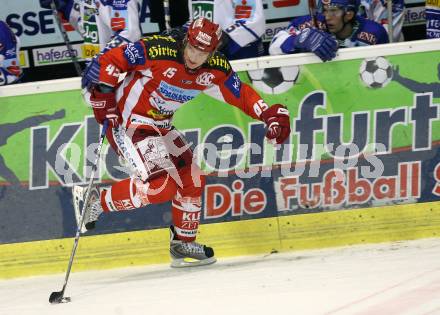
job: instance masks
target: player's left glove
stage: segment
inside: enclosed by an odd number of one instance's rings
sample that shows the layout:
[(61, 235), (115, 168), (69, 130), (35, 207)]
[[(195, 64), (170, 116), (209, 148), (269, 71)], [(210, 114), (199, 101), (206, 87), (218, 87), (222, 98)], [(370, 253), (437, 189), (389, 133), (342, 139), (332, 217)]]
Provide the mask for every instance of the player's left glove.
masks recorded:
[(109, 125), (111, 128), (119, 126), (123, 122), (119, 111), (117, 107), (115, 93), (112, 91), (108, 92), (104, 92), (100, 91), (99, 87), (94, 87), (91, 91), (90, 102), (91, 106), (92, 106), (95, 118), (99, 124), (103, 124), (105, 120), (109, 120)]
[(266, 136), (269, 140), (274, 142), (277, 144), (281, 144), (285, 142), (288, 138), (290, 134), (290, 122), (289, 113), (288, 109), (284, 106), (280, 104), (275, 104), (262, 112), (261, 117), (266, 124), (267, 127)]

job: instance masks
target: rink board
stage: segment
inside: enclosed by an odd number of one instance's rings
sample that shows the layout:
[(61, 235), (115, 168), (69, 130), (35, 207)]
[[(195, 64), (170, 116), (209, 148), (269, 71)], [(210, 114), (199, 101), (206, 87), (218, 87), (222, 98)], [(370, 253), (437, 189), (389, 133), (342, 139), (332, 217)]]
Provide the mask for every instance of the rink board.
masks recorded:
[[(192, 144), (213, 144), (216, 148), (217, 158), (211, 164), (202, 156), (202, 167), (208, 175), (204, 191), (199, 241), (213, 246), (219, 258), (238, 255), (266, 254), (275, 252), (431, 237), (437, 237), (440, 225), (440, 112), (437, 77), (439, 41), (432, 40), (341, 50), (334, 62), (322, 63), (312, 54), (264, 57), (236, 62), (232, 64), (244, 82), (261, 85), (261, 80), (252, 78), (248, 71), (268, 67), (299, 66), (298, 77), (284, 93), (263, 92), (265, 100), (272, 104), (287, 104), (292, 117), (291, 147), (286, 145), (276, 152), (264, 142), (265, 125), (252, 120), (236, 109), (202, 95), (177, 112), (175, 124)], [(71, 199), (71, 184), (87, 184), (94, 145), (99, 137), (100, 127), (91, 115), (90, 109), (83, 105), (78, 78), (9, 86), (0, 88), (2, 114), (0, 118), (0, 247), (0, 278), (65, 272), (76, 228)], [(73, 271), (162, 263), (169, 263), (167, 226), (172, 223), (168, 205), (154, 205), (128, 212), (114, 212), (101, 217), (95, 230), (81, 239)], [(380, 88), (370, 89), (359, 77), (365, 58), (385, 56), (391, 66), (400, 66), (400, 73), (412, 81), (410, 87), (394, 81)], [(356, 161), (354, 167), (342, 168), (337, 158), (333, 159), (330, 151), (320, 152), (324, 144), (351, 140), (359, 144), (365, 143), (360, 153), (347, 161)], [(115, 168), (119, 165), (115, 153), (105, 147), (98, 181), (101, 187), (128, 176)], [(368, 177), (368, 192), (356, 193), (356, 185), (367, 184), (362, 168), (373, 166), (373, 160), (383, 166), (383, 172), (376, 177)], [(240, 160), (237, 150), (247, 142), (261, 145), (261, 154), (250, 152)], [(300, 175), (283, 173), (283, 166), (305, 168)], [(240, 177), (238, 172), (258, 169), (252, 178)], [(227, 168), (216, 167), (225, 155), (231, 158)], [(376, 141), (387, 145), (376, 155), (372, 154)], [(299, 155), (298, 144), (309, 144), (311, 150)], [(321, 190), (317, 193), (301, 193), (302, 186), (310, 192), (314, 186)], [(417, 91), (419, 85), (431, 90)]]
[[(223, 257), (262, 254), (308, 249), (315, 249), (338, 246), (438, 237), (440, 232), (440, 202), (413, 204), (351, 210), (334, 211), (232, 222), (210, 224), (201, 226), (198, 238), (200, 242), (213, 246), (219, 259)], [(168, 229), (158, 229), (147, 231), (133, 232), (81, 237), (73, 267), (73, 272), (97, 269), (105, 269), (141, 265), (165, 263), (169, 262), (168, 251)], [(0, 279), (65, 272), (73, 243), (72, 237), (64, 239), (0, 245)]]

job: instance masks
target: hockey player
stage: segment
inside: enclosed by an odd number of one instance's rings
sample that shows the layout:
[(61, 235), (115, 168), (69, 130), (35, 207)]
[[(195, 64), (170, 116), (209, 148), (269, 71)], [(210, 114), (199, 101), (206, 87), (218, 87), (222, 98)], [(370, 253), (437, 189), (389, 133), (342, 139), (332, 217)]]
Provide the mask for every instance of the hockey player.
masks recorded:
[(18, 58), (19, 50), (19, 39), (13, 32), (6, 23), (0, 20), (0, 86), (14, 83), (18, 81), (22, 74), (22, 70), (20, 66)]
[(264, 52), (262, 37), (265, 31), (265, 21), (262, 0), (188, 0), (190, 16), (190, 21), (202, 17), (206, 18), (215, 23), (219, 24), (228, 37), (225, 41), (226, 45), (222, 50), (229, 60), (255, 57), (262, 56)]
[[(388, 26), (389, 23), (388, 18), (387, 0), (361, 0), (361, 10), (360, 15), (383, 25), (387, 32), (389, 31)], [(393, 30), (392, 41), (395, 42), (399, 42), (404, 40), (402, 30), (404, 19), (404, 13), (405, 5), (404, 0), (392, 0), (392, 32)]]
[(381, 44), (388, 43), (388, 36), (386, 30), (379, 24), (356, 15), (359, 5), (357, 0), (322, 0), (321, 13), (313, 17), (309, 15), (296, 18), (292, 21), (287, 30), (279, 31), (272, 41), (268, 51), (273, 55), (303, 52), (314, 52), (322, 61), (328, 61), (334, 58), (339, 47), (340, 48)]
[[(172, 218), (170, 251), (172, 259), (172, 266), (186, 266), (185, 258), (197, 259), (192, 264), (207, 264), (215, 262), (213, 249), (195, 242), (201, 214), (201, 197), (204, 185), (204, 178), (201, 171), (193, 159), (193, 154), (182, 135), (171, 124), (174, 113), (181, 106), (203, 92), (239, 108), (248, 115), (267, 124), (267, 138), (277, 143), (282, 143), (289, 138), (290, 131), (289, 112), (284, 106), (277, 104), (269, 107), (251, 87), (241, 81), (222, 53), (216, 51), (222, 32), (219, 26), (201, 17), (192, 22), (183, 41), (179, 42), (171, 37), (157, 36), (146, 37), (134, 43), (112, 49), (96, 58), (86, 70), (83, 83), (90, 90), (89, 100), (99, 124), (107, 119), (112, 127), (107, 136), (114, 149), (127, 161), (135, 175), (114, 184), (109, 189), (99, 193), (95, 187), (91, 192), (92, 200), (86, 213), (85, 224), (87, 229), (93, 228), (100, 215), (110, 211), (124, 211), (172, 200)], [(124, 80), (118, 83), (120, 73), (126, 73)]]

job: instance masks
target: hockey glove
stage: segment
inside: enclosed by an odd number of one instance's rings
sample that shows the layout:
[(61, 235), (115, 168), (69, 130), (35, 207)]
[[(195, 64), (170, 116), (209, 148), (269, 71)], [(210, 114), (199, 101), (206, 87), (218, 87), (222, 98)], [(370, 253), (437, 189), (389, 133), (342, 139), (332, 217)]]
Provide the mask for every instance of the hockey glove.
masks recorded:
[(277, 144), (281, 144), (285, 142), (288, 138), (291, 130), (290, 127), (289, 111), (286, 107), (280, 104), (275, 104), (266, 110), (262, 112), (261, 117), (265, 123), (267, 127), (266, 136), (269, 140)]
[(94, 114), (95, 118), (99, 124), (103, 124), (105, 120), (109, 120), (109, 127), (113, 128), (118, 126), (122, 123), (122, 119), (117, 106), (116, 102), (115, 93), (113, 92), (104, 93), (98, 90), (98, 86), (92, 89), (90, 99), (90, 103), (93, 109)]
[(98, 57), (94, 57), (84, 70), (81, 82), (81, 87), (83, 88), (87, 88), (87, 90), (90, 90), (92, 86), (98, 84), (99, 82), (100, 65), (98, 61)]
[(336, 56), (336, 51), (338, 50), (338, 46), (336, 40), (329, 33), (313, 28), (304, 28), (294, 39), (294, 47), (301, 51), (308, 52), (312, 52), (316, 54), (320, 59), (324, 61), (328, 61), (332, 59)]

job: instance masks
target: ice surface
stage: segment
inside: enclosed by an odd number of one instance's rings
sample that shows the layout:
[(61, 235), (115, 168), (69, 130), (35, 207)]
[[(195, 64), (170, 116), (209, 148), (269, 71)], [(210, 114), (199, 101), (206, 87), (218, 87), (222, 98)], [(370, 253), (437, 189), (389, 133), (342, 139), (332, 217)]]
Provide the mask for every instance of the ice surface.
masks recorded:
[(93, 315), (110, 314), (125, 315), (142, 314), (191, 315), (268, 314), (272, 315), (285, 314), (299, 315), (314, 314), (369, 314), (373, 315), (412, 314), (440, 314), (440, 239), (423, 240), (374, 245), (369, 245), (314, 251), (306, 251), (227, 259), (220, 259), (215, 265), (186, 269), (171, 269), (166, 265), (138, 267), (114, 270), (76, 273), (71, 274), (66, 294), (73, 299), (70, 303), (54, 305), (48, 303), (49, 293), (61, 290), (65, 274), (0, 281), (0, 315), (52, 315)]

